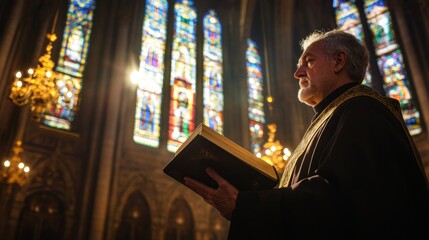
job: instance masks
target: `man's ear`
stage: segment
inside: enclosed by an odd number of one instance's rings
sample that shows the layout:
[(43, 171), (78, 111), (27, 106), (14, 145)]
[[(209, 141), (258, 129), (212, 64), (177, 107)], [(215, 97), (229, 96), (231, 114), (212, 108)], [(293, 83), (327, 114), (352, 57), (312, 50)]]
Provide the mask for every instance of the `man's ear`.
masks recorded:
[(336, 73), (341, 71), (344, 68), (347, 61), (347, 55), (344, 51), (340, 51), (336, 53), (334, 57), (335, 61), (335, 67), (334, 69)]

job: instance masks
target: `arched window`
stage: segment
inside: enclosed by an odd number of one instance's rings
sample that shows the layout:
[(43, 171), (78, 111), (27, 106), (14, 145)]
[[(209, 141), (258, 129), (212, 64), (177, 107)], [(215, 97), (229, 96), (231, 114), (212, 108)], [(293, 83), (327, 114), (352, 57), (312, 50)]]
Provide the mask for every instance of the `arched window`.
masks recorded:
[(211, 128), (222, 134), (223, 130), (223, 72), (222, 61), (223, 61), (222, 54), (221, 27), (216, 13), (212, 9), (204, 18), (204, 96), (204, 123)]
[(263, 84), (262, 63), (257, 44), (250, 39), (247, 40), (246, 61), (246, 66), (248, 85), (248, 89), (249, 93), (248, 98), (249, 109), (248, 110), (249, 114), (250, 126), (250, 142), (251, 150), (254, 154), (260, 152), (262, 143), (264, 139), (265, 121), (264, 105), (263, 88)]
[(145, 198), (138, 192), (135, 192), (128, 197), (127, 203), (123, 211), (121, 221), (116, 237), (116, 239), (121, 240), (135, 239), (144, 240), (148, 240), (152, 239), (151, 219), (149, 206)]
[(141, 75), (141, 79), (139, 79), (137, 93), (137, 99), (135, 117), (134, 135), (133, 138), (136, 143), (143, 144), (154, 147), (158, 147), (159, 143), (160, 129), (161, 103), (164, 72), (164, 59), (166, 40), (166, 28), (168, 4), (167, 0), (148, 0), (146, 4), (146, 8), (143, 29), (139, 71)]
[[(336, 11), (337, 24), (341, 28), (347, 29), (350, 32), (363, 39), (362, 35), (367, 37), (365, 43), (371, 51), (371, 55), (376, 61), (379, 71), (371, 71), (378, 76), (372, 76), (373, 81), (380, 79), (382, 80), (381, 85), (386, 95), (399, 101), (403, 116), (411, 135), (415, 135), (422, 132), (422, 128), (420, 114), (416, 103), (409, 73), (407, 72), (401, 49), (397, 41), (395, 31), (392, 26), (392, 19), (388, 8), (383, 0), (366, 0), (362, 1), (348, 0), (333, 0), (333, 6)], [(348, 25), (352, 25), (351, 22), (355, 22), (357, 27), (348, 27)], [(356, 23), (363, 20), (366, 24)]]
[(195, 227), (194, 221), (191, 209), (186, 201), (182, 198), (178, 198), (174, 200), (174, 201), (169, 211), (167, 228), (163, 239), (169, 240), (184, 239), (191, 240), (195, 239), (195, 235), (194, 231)]
[(175, 17), (172, 53), (170, 81), (171, 91), (169, 118), (169, 125), (167, 149), (170, 151), (175, 152), (179, 146), (183, 143), (194, 129), (195, 119), (194, 120), (195, 110), (196, 88), (196, 26), (197, 16), (196, 11), (191, 0), (178, 0), (174, 8)]
[(61, 129), (70, 130), (73, 121), (79, 106), (80, 98), (80, 94), (82, 87), (82, 77), (87, 57), (87, 53), (89, 46), (89, 41), (91, 33), (93, 14), (95, 6), (95, 0), (89, 0), (83, 1), (75, 0), (70, 0), (65, 28), (63, 35), (63, 41), (61, 47), (59, 59), (56, 66), (59, 78), (57, 78), (56, 82), (60, 95), (57, 102), (49, 105), (43, 118), (42, 123), (45, 125)]
[(25, 200), (25, 204), (20, 214), (19, 225), (17, 231), (16, 239), (22, 240), (27, 239), (40, 239), (51, 240), (62, 239), (64, 236), (65, 228), (65, 208), (64, 204), (56, 195), (45, 192), (38, 192), (28, 196)]
[[(176, 0), (172, 13), (174, 17), (168, 17), (168, 0), (147, 0), (143, 28), (143, 36), (140, 62), (135, 119), (133, 138), (136, 143), (151, 147), (160, 147), (161, 134), (166, 134), (167, 144), (167, 150), (174, 153), (178, 148), (189, 136), (195, 128), (196, 112), (201, 113), (203, 121), (206, 125), (222, 134), (224, 125), (223, 110), (224, 101), (223, 92), (223, 66), (222, 43), (222, 28), (218, 17), (215, 11), (209, 10), (207, 14), (202, 17), (202, 28), (197, 30), (198, 15), (192, 0)], [(202, 62), (203, 70), (201, 79), (197, 78), (197, 54), (202, 54)], [(202, 109), (195, 108), (202, 105), (196, 103), (197, 85), (201, 85), (203, 96), (197, 99), (203, 100)], [(197, 49), (196, 35), (201, 30), (204, 37), (202, 44), (202, 49)], [(167, 38), (170, 39), (169, 34), (171, 32), (171, 53), (166, 52)], [(164, 118), (168, 118), (168, 125), (163, 128), (160, 121)], [(168, 109), (162, 113), (163, 105), (162, 99), (167, 102)], [(170, 90), (169, 97), (162, 92), (163, 88)], [(173, 20), (174, 24), (168, 24), (168, 19)], [(165, 64), (170, 65), (170, 68), (164, 68)], [(171, 25), (173, 29), (166, 28)], [(169, 79), (164, 78), (169, 75)], [(168, 62), (164, 63), (165, 58)]]

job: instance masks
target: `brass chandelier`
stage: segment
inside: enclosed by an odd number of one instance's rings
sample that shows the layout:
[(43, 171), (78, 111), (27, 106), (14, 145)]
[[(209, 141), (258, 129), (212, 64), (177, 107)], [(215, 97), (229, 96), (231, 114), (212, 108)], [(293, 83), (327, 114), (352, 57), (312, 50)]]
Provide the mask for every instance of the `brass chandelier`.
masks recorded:
[(275, 167), (278, 173), (282, 174), (287, 161), (291, 154), (291, 151), (287, 147), (283, 147), (279, 140), (275, 140), (275, 137), (277, 129), (277, 125), (275, 123), (271, 123), (267, 125), (268, 129), (268, 139), (263, 145), (263, 150), (255, 155)]
[(0, 182), (6, 181), (5, 182), (12, 185), (15, 184), (22, 186), (25, 184), (27, 178), (30, 171), (30, 167), (25, 165), (20, 156), (24, 149), (21, 147), (22, 143), (19, 139), (12, 148), (13, 156), (9, 159), (4, 160), (2, 165), (0, 169)]
[(31, 68), (27, 70), (27, 75), (24, 77), (20, 70), (16, 73), (14, 81), (11, 88), (11, 92), (9, 96), (16, 105), (21, 106), (28, 104), (31, 106), (32, 115), (32, 119), (39, 122), (43, 113), (45, 112), (48, 104), (57, 100), (59, 95), (55, 80), (57, 74), (53, 71), (54, 63), (51, 58), (52, 43), (57, 39), (55, 33), (47, 34), (49, 42), (46, 48), (46, 53), (39, 58), (38, 64), (35, 69)]
[(45, 49), (46, 51), (38, 60), (36, 68), (31, 68), (27, 70), (27, 74), (24, 76), (20, 70), (15, 74), (15, 78), (11, 88), (11, 92), (9, 96), (14, 103), (19, 106), (30, 105), (32, 113), (32, 119), (38, 122), (40, 121), (42, 116), (45, 112), (49, 103), (56, 103), (59, 96), (59, 92), (55, 82), (59, 75), (53, 70), (55, 65), (52, 59), (51, 54), (53, 43), (56, 41), (57, 37), (54, 32), (58, 15), (58, 11), (57, 10), (54, 20), (51, 32), (47, 34), (48, 43)]

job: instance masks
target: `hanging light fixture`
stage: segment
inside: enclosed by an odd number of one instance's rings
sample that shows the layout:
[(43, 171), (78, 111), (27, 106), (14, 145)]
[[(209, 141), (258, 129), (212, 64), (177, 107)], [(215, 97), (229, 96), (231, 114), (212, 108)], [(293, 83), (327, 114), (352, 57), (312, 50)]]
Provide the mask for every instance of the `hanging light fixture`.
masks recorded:
[[(256, 156), (260, 158), (271, 165), (274, 166), (278, 173), (282, 174), (284, 169), (291, 154), (291, 151), (287, 147), (283, 147), (279, 140), (276, 140), (277, 125), (272, 122), (267, 124), (268, 132), (268, 138), (266, 142), (262, 145), (263, 147), (261, 151), (256, 153)], [(272, 104), (274, 100), (271, 94), (270, 87), (268, 86), (268, 95), (267, 99), (270, 116), (273, 109)], [(269, 86), (269, 81), (267, 77), (267, 84)], [(266, 68), (267, 71), (267, 65)]]
[(283, 147), (279, 140), (275, 140), (275, 136), (277, 129), (276, 123), (269, 123), (268, 126), (268, 140), (263, 145), (263, 150), (256, 155), (266, 162), (274, 166), (280, 175), (283, 171), (289, 157), (290, 157), (291, 153), (289, 149)]
[(58, 12), (57, 11), (51, 33), (46, 34), (49, 41), (46, 47), (46, 52), (38, 60), (38, 65), (34, 68), (28, 69), (25, 75), (20, 71), (15, 74), (15, 78), (11, 88), (11, 91), (9, 96), (14, 103), (19, 106), (30, 105), (32, 113), (32, 119), (39, 122), (49, 103), (56, 102), (58, 98), (59, 94), (56, 84), (57, 73), (53, 71), (54, 65), (51, 55), (52, 45), (57, 38), (54, 33)]
[[(43, 55), (39, 57), (37, 66), (34, 68), (30, 68), (24, 75), (20, 70), (15, 74), (15, 78), (12, 84), (9, 98), (18, 106), (30, 105), (33, 120), (39, 122), (42, 116), (45, 112), (48, 104), (57, 102), (59, 94), (58, 89), (56, 85), (57, 73), (53, 70), (55, 66), (51, 56), (51, 52), (53, 47), (53, 42), (56, 41), (57, 37), (54, 32), (58, 14), (58, 9), (57, 11), (54, 20), (51, 32), (47, 34), (48, 43), (45, 49), (46, 51)], [(30, 168), (24, 162), (21, 156), (24, 150), (22, 147), (21, 134), (18, 134), (14, 147), (12, 149), (12, 157), (3, 161), (0, 167), (0, 180), (11, 184), (24, 185), (30, 172)], [(24, 128), (24, 123), (21, 122), (20, 128)]]
[(12, 149), (13, 154), (11, 158), (4, 160), (0, 168), (0, 182), (6, 181), (5, 182), (12, 185), (15, 184), (22, 186), (24, 185), (26, 181), (30, 171), (29, 165), (28, 167), (21, 158), (21, 153), (23, 152), (23, 148), (21, 147), (22, 143), (19, 139), (15, 144), (15, 145)]
[[(272, 122), (267, 124), (268, 132), (268, 138), (266, 142), (262, 145), (263, 147), (261, 151), (256, 153), (256, 156), (275, 167), (278, 173), (282, 174), (287, 161), (291, 154), (290, 150), (282, 145), (279, 140), (275, 140), (277, 129), (277, 125)], [(259, 1), (259, 5), (261, 16), (262, 24), (263, 46), (265, 69), (266, 80), (267, 90), (268, 98), (267, 96), (268, 109), (271, 117), (272, 116), (273, 106), (274, 99), (271, 94), (271, 88), (268, 59), (266, 37), (265, 27), (264, 16), (262, 8), (262, 1)]]

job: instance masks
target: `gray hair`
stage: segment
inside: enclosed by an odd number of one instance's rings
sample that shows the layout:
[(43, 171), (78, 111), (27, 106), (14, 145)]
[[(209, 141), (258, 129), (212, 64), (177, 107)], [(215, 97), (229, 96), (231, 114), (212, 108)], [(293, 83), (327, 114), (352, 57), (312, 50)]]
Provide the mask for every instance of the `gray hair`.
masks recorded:
[(345, 68), (349, 77), (354, 81), (361, 83), (363, 80), (367, 69), (369, 56), (367, 48), (361, 44), (357, 38), (351, 34), (338, 29), (335, 29), (327, 32), (317, 31), (312, 33), (307, 37), (300, 42), (301, 47), (304, 50), (310, 45), (316, 42), (320, 43), (324, 50), (328, 55), (334, 55), (341, 51), (345, 52), (347, 56), (347, 60)]

